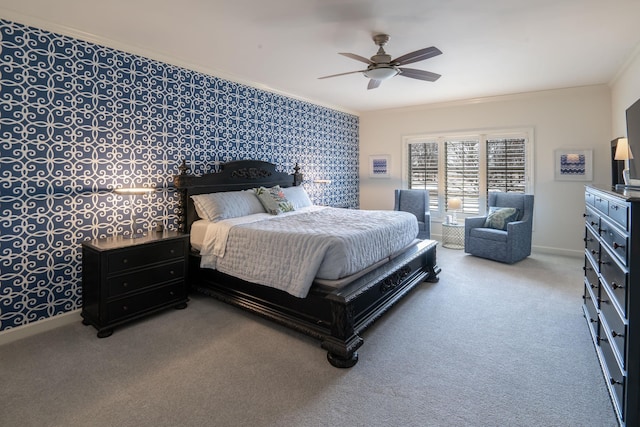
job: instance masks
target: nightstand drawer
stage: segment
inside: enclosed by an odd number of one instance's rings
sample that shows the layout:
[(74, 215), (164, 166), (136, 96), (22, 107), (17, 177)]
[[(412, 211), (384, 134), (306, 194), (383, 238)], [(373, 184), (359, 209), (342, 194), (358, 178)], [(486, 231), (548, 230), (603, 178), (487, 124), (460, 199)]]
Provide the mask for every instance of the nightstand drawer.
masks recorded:
[(148, 265), (157, 262), (183, 257), (185, 256), (185, 251), (184, 242), (180, 240), (175, 240), (171, 241), (163, 242), (147, 246), (142, 249), (138, 247), (122, 250), (108, 255), (108, 273), (113, 273)]
[(170, 285), (160, 287), (143, 293), (137, 294), (108, 303), (107, 308), (107, 314), (109, 322), (117, 321), (132, 316), (138, 316), (147, 310), (153, 309), (157, 307), (170, 305), (172, 302), (177, 301), (185, 300), (186, 296), (186, 290), (183, 282), (178, 282)]
[(147, 269), (137, 271), (134, 273), (110, 277), (107, 282), (107, 297), (111, 298), (124, 294), (140, 290), (150, 286), (183, 278), (185, 275), (185, 262), (182, 260), (168, 264), (162, 265)]

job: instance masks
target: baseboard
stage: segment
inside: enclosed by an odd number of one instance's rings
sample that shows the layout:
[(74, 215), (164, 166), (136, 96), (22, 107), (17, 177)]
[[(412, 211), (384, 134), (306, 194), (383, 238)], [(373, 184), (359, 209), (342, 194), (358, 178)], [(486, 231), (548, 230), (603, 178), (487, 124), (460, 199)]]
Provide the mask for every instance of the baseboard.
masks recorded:
[(0, 332), (0, 345), (6, 344), (41, 333), (49, 331), (68, 324), (81, 321), (80, 313), (82, 309), (78, 309), (73, 311), (58, 315), (45, 319), (10, 329)]
[(582, 258), (584, 255), (584, 249), (580, 250), (573, 250), (569, 249), (559, 248), (540, 246), (532, 246), (532, 252), (546, 254), (564, 256), (575, 258)]

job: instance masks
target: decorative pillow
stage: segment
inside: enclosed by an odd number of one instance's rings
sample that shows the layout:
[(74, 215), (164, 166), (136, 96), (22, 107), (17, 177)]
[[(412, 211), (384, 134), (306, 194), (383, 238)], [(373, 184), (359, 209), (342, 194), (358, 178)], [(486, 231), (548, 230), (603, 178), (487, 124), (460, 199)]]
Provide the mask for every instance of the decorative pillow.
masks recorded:
[(485, 221), (484, 227), (497, 229), (502, 230), (506, 230), (508, 222), (512, 222), (517, 220), (519, 213), (518, 209), (514, 208), (500, 207), (490, 207), (489, 213)]
[(312, 206), (313, 204), (304, 188), (300, 186), (294, 186), (292, 187), (286, 187), (281, 189), (284, 195), (289, 202), (293, 205), (294, 209), (300, 209), (308, 206)]
[(259, 213), (264, 213), (265, 211), (261, 203), (251, 189), (247, 191), (239, 191), (212, 193), (191, 196), (197, 213), (200, 218), (215, 222), (225, 219), (234, 218)]
[(261, 187), (254, 190), (259, 201), (267, 212), (273, 215), (283, 212), (294, 211), (294, 206), (287, 199), (279, 186), (275, 186), (270, 188)]

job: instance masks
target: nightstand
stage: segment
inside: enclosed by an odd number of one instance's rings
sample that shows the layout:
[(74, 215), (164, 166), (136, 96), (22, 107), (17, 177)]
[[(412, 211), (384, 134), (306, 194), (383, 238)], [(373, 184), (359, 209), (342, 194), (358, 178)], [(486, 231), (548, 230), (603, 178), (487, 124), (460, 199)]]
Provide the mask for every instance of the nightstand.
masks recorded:
[(442, 223), (442, 246), (447, 248), (456, 249), (464, 249), (464, 235), (465, 225), (460, 223), (452, 224), (454, 223)]
[(189, 235), (175, 231), (152, 232), (145, 236), (134, 238), (116, 236), (82, 242), (82, 265), (83, 269), (82, 288), (82, 309), (83, 325), (93, 325), (98, 331), (98, 338), (111, 336), (114, 327), (169, 307), (186, 308), (188, 300), (187, 293), (187, 260), (189, 244)]

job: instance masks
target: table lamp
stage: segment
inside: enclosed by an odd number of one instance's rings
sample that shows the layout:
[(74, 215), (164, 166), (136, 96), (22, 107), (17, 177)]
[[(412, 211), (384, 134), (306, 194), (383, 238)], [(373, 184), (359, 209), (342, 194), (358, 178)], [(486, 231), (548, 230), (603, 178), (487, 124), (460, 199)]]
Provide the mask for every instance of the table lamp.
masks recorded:
[(455, 198), (449, 198), (447, 204), (447, 210), (452, 212), (452, 216), (451, 223), (453, 224), (457, 224), (457, 211), (461, 208), (462, 204), (462, 200), (459, 198), (453, 197)]
[(629, 172), (629, 160), (634, 158), (628, 143), (628, 138), (619, 138), (617, 143), (616, 150), (614, 156), (614, 160), (624, 160), (625, 167), (623, 171), (623, 177), (625, 185), (630, 185)]

